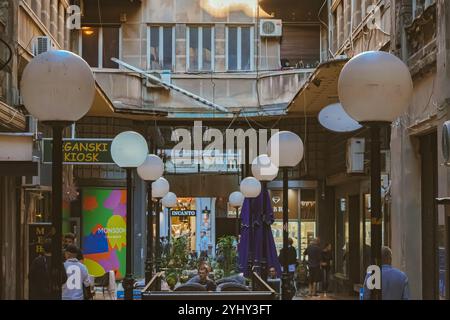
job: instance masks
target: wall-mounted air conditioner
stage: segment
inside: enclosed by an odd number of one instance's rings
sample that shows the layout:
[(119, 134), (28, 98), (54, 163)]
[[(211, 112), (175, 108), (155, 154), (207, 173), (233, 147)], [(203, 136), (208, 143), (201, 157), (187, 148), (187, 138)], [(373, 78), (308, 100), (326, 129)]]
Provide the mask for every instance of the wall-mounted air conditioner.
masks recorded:
[(44, 53), (48, 51), (53, 50), (55, 49), (55, 45), (53, 41), (50, 37), (44, 36), (38, 36), (33, 39), (32, 50), (34, 56)]
[(346, 156), (347, 168), (347, 173), (364, 173), (364, 169), (365, 147), (365, 138), (352, 138), (347, 141), (347, 152)]
[(282, 35), (282, 20), (276, 19), (261, 19), (260, 24), (260, 36), (263, 37), (281, 37)]

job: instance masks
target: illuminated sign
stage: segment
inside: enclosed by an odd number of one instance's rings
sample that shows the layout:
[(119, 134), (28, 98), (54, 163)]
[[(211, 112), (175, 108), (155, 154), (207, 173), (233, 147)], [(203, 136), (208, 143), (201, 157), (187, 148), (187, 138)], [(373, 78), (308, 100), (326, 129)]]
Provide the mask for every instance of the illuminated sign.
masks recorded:
[(171, 216), (196, 216), (196, 210), (171, 210)]
[[(112, 159), (110, 148), (111, 150), (112, 139), (64, 139), (63, 144), (63, 164), (87, 164), (91, 165), (96, 164), (103, 165), (115, 163)], [(52, 139), (44, 139), (43, 144), (43, 163), (52, 163)]]

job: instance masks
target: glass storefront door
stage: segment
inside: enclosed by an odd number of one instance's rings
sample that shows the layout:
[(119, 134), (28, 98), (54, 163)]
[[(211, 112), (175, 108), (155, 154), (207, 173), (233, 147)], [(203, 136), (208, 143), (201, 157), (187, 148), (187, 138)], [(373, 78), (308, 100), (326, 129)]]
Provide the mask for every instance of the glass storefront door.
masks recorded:
[[(311, 241), (313, 239), (317, 237), (316, 208), (316, 191), (313, 189), (290, 189), (288, 192), (289, 237), (293, 239), (297, 254), (298, 259), (303, 259), (303, 253)], [(278, 254), (283, 246), (283, 231), (282, 227), (283, 221), (283, 194), (282, 190), (270, 190), (272, 206), (274, 213), (275, 221), (272, 226), (272, 230)]]

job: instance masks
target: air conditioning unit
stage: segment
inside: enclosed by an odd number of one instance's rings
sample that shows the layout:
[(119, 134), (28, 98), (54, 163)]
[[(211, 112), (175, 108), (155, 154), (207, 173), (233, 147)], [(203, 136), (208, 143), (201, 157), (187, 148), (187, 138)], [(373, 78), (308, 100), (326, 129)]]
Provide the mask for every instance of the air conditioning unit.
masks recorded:
[(34, 156), (33, 158), (33, 162), (37, 162), (38, 170), (38, 175), (36, 176), (23, 176), (22, 179), (22, 186), (25, 187), (37, 187), (41, 185), (41, 173), (40, 158)]
[(32, 47), (33, 55), (36, 56), (46, 52), (55, 49), (55, 45), (53, 41), (50, 37), (44, 36), (38, 36), (33, 39), (33, 49)]
[(365, 143), (365, 138), (352, 138), (347, 141), (347, 152), (346, 156), (347, 168), (347, 173), (364, 173)]
[(282, 35), (282, 20), (276, 19), (261, 19), (260, 24), (260, 36), (263, 37), (281, 37)]

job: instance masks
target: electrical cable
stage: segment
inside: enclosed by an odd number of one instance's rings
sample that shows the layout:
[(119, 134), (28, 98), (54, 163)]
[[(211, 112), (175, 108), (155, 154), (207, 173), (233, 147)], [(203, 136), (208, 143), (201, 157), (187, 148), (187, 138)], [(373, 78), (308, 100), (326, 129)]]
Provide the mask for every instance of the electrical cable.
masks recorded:
[(5, 60), (7, 61), (0, 66), (0, 71), (4, 69), (11, 61), (13, 56), (13, 51), (11, 47), (6, 41), (1, 38), (0, 37), (0, 42), (1, 42), (7, 47), (9, 54), (8, 59)]

